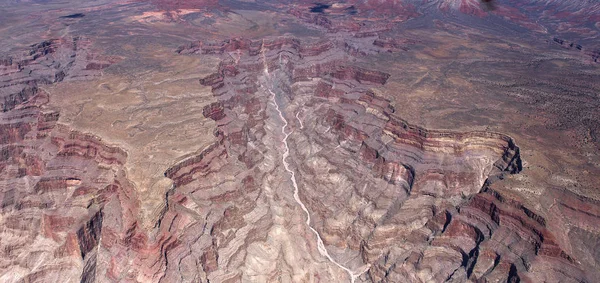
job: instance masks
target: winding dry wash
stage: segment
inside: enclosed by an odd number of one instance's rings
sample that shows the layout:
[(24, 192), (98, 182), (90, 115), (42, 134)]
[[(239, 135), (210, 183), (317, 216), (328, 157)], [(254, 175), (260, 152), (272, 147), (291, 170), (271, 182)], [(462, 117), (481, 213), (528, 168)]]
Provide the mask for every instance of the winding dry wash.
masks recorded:
[[(292, 132), (286, 133), (286, 127), (288, 127), (288, 123), (281, 110), (277, 100), (276, 94), (268, 86), (271, 82), (271, 80), (265, 55), (264, 54), (264, 49), (261, 52), (263, 58), (264, 68), (264, 73), (267, 87), (266, 90), (271, 94), (271, 101), (275, 108), (280, 118), (283, 123), (281, 131), (284, 136), (281, 142), (284, 146), (285, 150), (282, 155), (282, 162), (286, 171), (290, 174), (290, 178), (293, 186), (293, 197), (297, 203), (306, 214), (306, 224), (316, 237), (317, 247), (320, 254), (328, 259), (332, 263), (347, 272), (350, 278), (350, 282), (354, 283), (357, 278), (369, 269), (369, 265), (368, 264), (361, 268), (362, 271), (354, 271), (344, 266), (331, 257), (326, 248), (318, 232), (311, 225), (311, 220), (310, 213), (304, 204), (300, 199), (298, 186), (294, 171), (290, 168), (289, 163), (285, 160), (288, 158), (290, 150), (287, 141)], [(302, 128), (304, 128), (297, 112), (296, 116)]]
[(600, 3), (583, 0), (505, 0), (482, 6), (482, 0), (437, 0), (323, 1), (159, 0), (35, 1), (0, 1), (0, 283), (77, 282), (83, 283), (334, 282), (366, 283), (375, 282), (538, 282), (595, 283), (600, 276), (600, 68)]

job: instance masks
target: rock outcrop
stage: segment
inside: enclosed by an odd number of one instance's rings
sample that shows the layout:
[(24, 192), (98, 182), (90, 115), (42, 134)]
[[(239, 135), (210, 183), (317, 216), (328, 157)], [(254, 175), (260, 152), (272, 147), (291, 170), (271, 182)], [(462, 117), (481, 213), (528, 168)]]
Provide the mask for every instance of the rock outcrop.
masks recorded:
[[(326, 43), (304, 44), (291, 38), (274, 38), (262, 41), (234, 39), (220, 43), (197, 43), (178, 49), (180, 53), (219, 54), (225, 58), (215, 74), (200, 80), (202, 84), (211, 86), (219, 102), (207, 106), (203, 113), (217, 122), (216, 143), (169, 169), (165, 175), (174, 181), (173, 191), (168, 197), (169, 205), (160, 226), (189, 227), (181, 234), (170, 233), (181, 242), (166, 255), (168, 264), (164, 278), (178, 278), (183, 274), (195, 276), (194, 270), (202, 269), (205, 280), (259, 280), (269, 278), (283, 269), (290, 278), (305, 278), (296, 273), (299, 269), (310, 270), (310, 277), (342, 279), (344, 269), (358, 281), (399, 282), (487, 280), (492, 281), (544, 280), (555, 281), (582, 281), (587, 277), (572, 254), (563, 248), (565, 242), (556, 238), (544, 217), (536, 214), (516, 200), (502, 195), (489, 186), (508, 175), (519, 173), (522, 168), (519, 149), (511, 137), (493, 132), (448, 132), (427, 130), (410, 124), (400, 118), (401, 110), (394, 109), (387, 100), (373, 90), (376, 85), (385, 84), (389, 75), (348, 65), (346, 59)], [(283, 122), (290, 153), (286, 160), (293, 173), (291, 181), (282, 169), (279, 128)], [(307, 253), (295, 270), (291, 265), (284, 268), (273, 250), (263, 250), (265, 241), (277, 247), (284, 258)], [(296, 185), (300, 200), (309, 212), (310, 225), (297, 224), (298, 206), (289, 198)], [(331, 257), (328, 264), (342, 272), (325, 271), (316, 251), (320, 239)], [(293, 242), (285, 237), (274, 236), (273, 228), (283, 235), (293, 230), (306, 236)], [(274, 108), (281, 109), (282, 121), (273, 116)], [(318, 232), (319, 239), (304, 231), (310, 228)], [(181, 258), (196, 264), (172, 263)], [(285, 220), (280, 216), (285, 210), (292, 215)], [(261, 246), (262, 253), (255, 252)]]
[(590, 58), (592, 59), (589, 59), (595, 63), (597, 63), (600, 57), (600, 49), (596, 48), (596, 49), (585, 48), (580, 44), (573, 42), (568, 41), (557, 37), (553, 37), (551, 42), (560, 46), (563, 48), (576, 51), (581, 52)]
[(39, 91), (39, 85), (56, 83), (64, 80), (67, 81), (89, 79), (99, 75), (98, 71), (110, 65), (112, 61), (101, 57), (95, 58), (94, 54), (89, 50), (90, 42), (87, 38), (76, 37), (68, 39), (58, 39), (48, 40), (30, 46), (30, 49), (22, 54), (17, 54), (0, 59), (0, 107), (3, 112), (10, 110), (34, 97)]
[[(119, 205), (122, 198), (129, 197), (135, 198), (135, 191), (124, 192), (121, 182), (125, 182), (122, 167), (128, 155), (121, 150), (107, 145), (96, 137), (73, 131), (56, 123), (59, 114), (52, 112), (45, 113), (40, 107), (49, 97), (41, 91), (24, 104), (20, 104), (14, 109), (0, 114), (3, 129), (11, 133), (2, 137), (2, 156), (0, 161), (2, 188), (0, 193), (2, 221), (2, 252), (0, 264), (3, 282), (39, 282), (48, 280), (94, 282), (101, 241), (106, 241), (106, 234), (119, 226), (106, 227), (106, 223), (113, 223), (113, 219), (106, 220), (103, 207)], [(128, 215), (126, 210), (116, 213), (112, 208), (109, 217)], [(81, 271), (82, 259), (84, 267)]]
[[(2, 84), (0, 88), (3, 110), (0, 114), (0, 145), (1, 149), (0, 166), (0, 217), (1, 229), (0, 282), (78, 281), (85, 282), (95, 282), (98, 255), (103, 235), (118, 227), (106, 228), (107, 221), (103, 215), (103, 207), (117, 205), (126, 196), (135, 198), (133, 191), (123, 192), (121, 182), (125, 182), (122, 167), (128, 156), (121, 149), (104, 144), (101, 139), (91, 135), (74, 131), (57, 123), (60, 113), (43, 109), (49, 98), (47, 93), (37, 86), (65, 80), (77, 80), (99, 75), (98, 70), (108, 62), (92, 60), (86, 48), (90, 44), (81, 38), (70, 40), (53, 40), (34, 45), (22, 57), (18, 55), (2, 61)], [(127, 211), (121, 211), (119, 215), (127, 215)]]
[(24, 58), (8, 57), (0, 61), (2, 111), (0, 115), (0, 236), (0, 282), (78, 281), (83, 282), (256, 282), (279, 281), (310, 282), (402, 282), (529, 281), (572, 282), (591, 281), (598, 266), (597, 228), (600, 220), (597, 201), (552, 189), (543, 201), (556, 201), (543, 216), (516, 196), (496, 187), (509, 175), (522, 172), (521, 150), (509, 135), (483, 131), (461, 132), (431, 130), (410, 124), (401, 118), (403, 109), (394, 109), (389, 96), (377, 89), (389, 81), (390, 74), (353, 64), (353, 58), (372, 51), (363, 45), (394, 51), (410, 43), (357, 29), (353, 41), (324, 40), (308, 43), (289, 36), (253, 40), (238, 38), (217, 42), (198, 41), (177, 49), (177, 53), (195, 56), (216, 56), (222, 59), (215, 73), (199, 80), (201, 85), (210, 86), (217, 101), (206, 105), (201, 114), (215, 121), (214, 143), (173, 164), (163, 175), (173, 183), (164, 195), (164, 206), (151, 229), (143, 228), (138, 219), (142, 206), (125, 173), (128, 153), (92, 134), (79, 132), (57, 123), (61, 114), (43, 107), (51, 98), (39, 85), (97, 76), (111, 61), (91, 59), (80, 39), (49, 41), (34, 45)]

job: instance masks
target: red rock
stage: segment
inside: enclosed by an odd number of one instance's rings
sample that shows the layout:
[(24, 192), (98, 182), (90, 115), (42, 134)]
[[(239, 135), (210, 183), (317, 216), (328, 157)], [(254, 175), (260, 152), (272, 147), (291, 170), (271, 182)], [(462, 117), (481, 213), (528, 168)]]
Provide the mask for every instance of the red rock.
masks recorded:
[(215, 102), (208, 105), (203, 108), (203, 115), (208, 118), (210, 118), (216, 121), (223, 119), (225, 117), (224, 108), (223, 104), (219, 102)]

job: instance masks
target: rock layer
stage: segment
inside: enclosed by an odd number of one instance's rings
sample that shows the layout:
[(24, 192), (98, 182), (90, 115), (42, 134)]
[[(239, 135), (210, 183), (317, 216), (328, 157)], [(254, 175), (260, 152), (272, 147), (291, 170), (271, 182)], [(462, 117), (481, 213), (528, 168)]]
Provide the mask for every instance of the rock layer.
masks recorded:
[[(247, 259), (254, 257), (278, 267), (278, 260), (253, 253), (253, 247), (263, 241), (278, 241), (295, 252), (305, 252), (315, 257), (316, 239), (306, 233), (306, 245), (314, 247), (306, 250), (264, 232), (257, 238), (254, 224), (249, 221), (263, 203), (272, 209), (284, 203), (286, 208), (295, 210), (289, 199), (290, 184), (277, 161), (277, 137), (282, 138), (275, 125), (283, 123), (274, 117), (265, 90), (272, 91), (291, 132), (288, 141), (291, 156), (287, 159), (298, 181), (300, 199), (307, 207), (312, 220), (310, 224), (319, 234), (332, 257), (348, 269), (356, 270), (365, 265), (371, 267), (357, 280), (368, 281), (416, 281), (513, 280), (531, 278), (572, 281), (585, 280), (585, 275), (572, 257), (560, 247), (543, 218), (515, 201), (506, 198), (488, 186), (508, 174), (519, 173), (522, 167), (518, 148), (509, 136), (488, 132), (457, 133), (428, 130), (411, 125), (399, 118), (387, 99), (375, 94), (372, 87), (386, 82), (388, 75), (348, 65), (323, 42), (305, 45), (291, 38), (275, 38), (261, 42), (236, 39), (219, 44), (199, 43), (180, 48), (178, 52), (205, 54), (220, 54), (225, 58), (216, 73), (199, 82), (213, 87), (213, 92), (220, 102), (205, 107), (204, 114), (216, 121), (218, 142), (167, 171), (166, 176), (174, 180), (174, 190), (169, 200), (179, 204), (171, 206), (165, 215), (177, 220), (182, 213), (206, 220), (187, 223), (189, 227), (203, 225), (204, 253), (191, 252), (190, 248), (176, 247), (171, 254), (175, 258), (182, 255), (203, 254), (194, 261), (205, 263), (206, 279), (269, 278), (272, 269), (258, 271)], [(277, 226), (281, 219), (272, 211), (262, 216), (259, 227)], [(167, 276), (176, 276), (183, 266), (167, 267)], [(272, 192), (272, 179), (279, 179), (283, 188)], [(539, 265), (557, 271), (539, 275)], [(210, 200), (212, 210), (201, 209), (199, 204)], [(312, 276), (322, 276), (329, 273), (319, 269)], [(271, 74), (268, 79), (260, 74), (266, 69)], [(294, 222), (284, 221), (284, 228)], [(221, 223), (229, 223), (224, 231)], [(237, 252), (231, 254), (232, 244)]]
[[(357, 27), (353, 41), (326, 40), (307, 43), (293, 37), (277, 37), (254, 40), (235, 38), (220, 42), (195, 42), (177, 49), (177, 53), (199, 56), (219, 56), (222, 60), (215, 73), (199, 80), (200, 84), (210, 86), (217, 101), (206, 106), (201, 113), (216, 122), (215, 142), (172, 166), (163, 174), (174, 183), (164, 196), (164, 207), (150, 230), (139, 223), (140, 208), (139, 197), (125, 175), (128, 153), (100, 138), (57, 124), (60, 114), (43, 108), (49, 97), (38, 85), (98, 75), (111, 62), (91, 59), (80, 39), (49, 41), (33, 46), (24, 59), (7, 58), (0, 61), (2, 112), (0, 116), (0, 183), (1, 238), (0, 282), (80, 281), (85, 282), (227, 282), (250, 281), (334, 282), (356, 280), (360, 282), (501, 281), (591, 281), (598, 256), (596, 227), (600, 217), (596, 201), (567, 193), (552, 191), (547, 199), (557, 200), (547, 215), (537, 214), (517, 197), (495, 188), (507, 175), (519, 173), (523, 167), (519, 148), (511, 137), (493, 132), (458, 132), (430, 130), (409, 124), (377, 88), (387, 83), (390, 74), (352, 64), (353, 56), (363, 56), (371, 51), (364, 43), (389, 50), (402, 49), (403, 43)], [(564, 217), (580, 220), (567, 229)], [(320, 25), (327, 22), (311, 16)]]
[[(94, 282), (102, 234), (118, 228), (105, 228), (106, 222), (102, 209), (107, 205), (114, 205), (124, 198), (135, 197), (135, 192), (124, 192), (127, 183), (121, 168), (126, 161), (127, 154), (119, 148), (108, 146), (95, 136), (78, 132), (58, 124), (59, 113), (43, 109), (49, 98), (47, 93), (37, 86), (64, 80), (75, 80), (98, 75), (98, 69), (108, 63), (89, 59), (86, 49), (87, 41), (78, 38), (71, 40), (53, 40), (34, 45), (21, 59), (18, 55), (3, 62), (1, 93), (3, 101), (3, 111), (0, 115), (1, 140), (0, 176), (1, 188), (0, 195), (2, 232), (0, 270), (0, 282), (24, 282), (71, 281)], [(127, 217), (128, 211), (119, 211), (118, 218)]]

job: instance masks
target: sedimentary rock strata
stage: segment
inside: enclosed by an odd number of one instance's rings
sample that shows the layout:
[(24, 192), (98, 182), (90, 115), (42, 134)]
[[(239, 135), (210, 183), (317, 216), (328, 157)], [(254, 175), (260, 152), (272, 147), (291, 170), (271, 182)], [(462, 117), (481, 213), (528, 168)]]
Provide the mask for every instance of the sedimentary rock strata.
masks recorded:
[[(132, 44), (112, 45), (109, 51), (133, 56), (113, 76), (128, 76), (133, 69), (131, 82), (83, 84), (83, 91), (107, 90), (104, 98), (80, 96), (98, 105), (76, 104), (80, 113), (95, 109), (89, 116), (115, 115), (114, 120), (69, 113), (48, 106), (60, 89), (49, 89), (52, 84), (99, 78), (116, 59), (95, 55), (90, 40), (83, 37), (66, 37), (23, 47), (25, 51), (0, 58), (0, 282), (422, 282), (594, 282), (600, 266), (600, 203), (592, 198), (555, 187), (512, 188), (512, 182), (526, 170), (522, 150), (511, 136), (491, 131), (446, 131), (423, 128), (403, 119), (412, 104), (396, 101), (424, 94), (397, 95), (389, 84), (410, 85), (383, 64), (398, 60), (409, 73), (423, 75), (414, 84), (444, 76), (470, 91), (479, 91), (477, 83), (494, 79), (475, 67), (482, 48), (468, 47), (468, 40), (486, 38), (473, 32), (461, 38), (453, 32), (458, 48), (446, 50), (409, 36), (396, 36), (395, 25), (422, 12), (406, 1), (355, 1), (316, 5), (309, 1), (295, 1), (281, 13), (308, 26), (306, 39), (282, 32), (282, 36), (239, 37), (223, 40), (198, 40), (182, 46), (157, 44), (154, 32), (136, 43), (134, 34), (152, 25), (170, 35), (182, 20), (194, 30), (209, 26), (227, 31), (236, 21), (257, 21), (283, 4), (261, 4), (265, 11), (213, 15), (206, 8), (223, 6), (216, 1), (152, 1), (148, 7), (137, 3), (140, 13), (125, 19), (135, 22), (134, 28), (121, 31)], [(429, 6), (450, 14), (461, 12), (483, 18), (493, 14), (508, 17), (510, 11), (501, 5), (488, 12), (474, 1), (431, 1)], [(582, 94), (572, 90), (575, 102), (592, 102), (594, 88), (583, 84), (594, 73), (587, 69), (571, 89), (588, 91)], [(476, 100), (472, 104), (503, 119), (522, 121), (518, 112), (502, 112), (465, 92), (458, 94)], [(426, 111), (454, 107), (469, 112), (462, 99), (434, 100)], [(472, 62), (469, 81), (455, 75), (463, 51)], [(181, 69), (139, 82), (152, 74), (145, 67), (168, 69), (180, 64), (194, 71), (181, 75)], [(596, 51), (556, 37), (551, 43), (596, 57)], [(428, 57), (453, 58), (453, 51), (460, 59), (427, 70)], [(93, 9), (65, 13), (67, 18), (82, 20), (95, 17)], [(442, 38), (458, 27), (455, 23), (436, 20)], [(576, 118), (588, 122), (591, 142), (597, 141), (592, 114)], [(168, 81), (188, 89), (185, 93), (157, 87)], [(211, 75), (199, 75), (200, 65), (206, 68), (214, 61), (219, 62)], [(163, 15), (164, 22), (138, 21), (146, 15)], [(173, 113), (184, 103), (194, 104), (186, 110), (198, 116)], [(536, 202), (514, 191), (529, 189), (537, 194)], [(514, 20), (521, 26), (541, 28), (525, 17)], [(498, 40), (491, 44), (518, 49), (528, 48)], [(532, 91), (532, 99), (547, 101), (548, 93)], [(189, 125), (202, 123), (200, 114), (210, 120), (211, 129)], [(420, 57), (410, 64), (407, 53), (417, 49)], [(183, 136), (193, 143), (164, 143)], [(174, 38), (187, 41), (197, 34), (181, 34)], [(506, 59), (507, 65), (520, 55), (512, 52)], [(548, 88), (569, 84), (549, 81)], [(153, 86), (165, 93), (152, 96)], [(193, 80), (198, 90), (183, 83)], [(78, 119), (91, 119), (85, 123), (74, 123)], [(564, 61), (551, 62), (562, 68)], [(505, 89), (513, 86), (494, 82)], [(213, 94), (209, 100), (201, 91)], [(115, 20), (119, 29), (126, 24)]]
[[(260, 254), (254, 251), (266, 242), (279, 247), (284, 258), (301, 252), (311, 256), (299, 262), (321, 262), (341, 271), (337, 273), (318, 268), (301, 277), (293, 267), (288, 266), (290, 278), (341, 277), (345, 270), (353, 280), (374, 281), (514, 280), (539, 277), (536, 266), (552, 267), (556, 272), (542, 275), (548, 280), (581, 280), (585, 277), (575, 260), (557, 244), (543, 217), (536, 215), (515, 201), (508, 200), (487, 186), (507, 174), (518, 173), (522, 168), (518, 147), (510, 137), (501, 134), (482, 132), (459, 133), (432, 131), (411, 125), (398, 117), (400, 112), (389, 105), (390, 101), (372, 92), (371, 87), (385, 83), (389, 75), (347, 65), (322, 42), (315, 45), (304, 44), (292, 39), (275, 38), (258, 42), (239, 39), (208, 45), (225, 59), (215, 74), (201, 80), (202, 84), (211, 85), (219, 101), (206, 107), (203, 113), (216, 121), (218, 142), (168, 170), (165, 175), (175, 181), (168, 208), (161, 226), (177, 224), (191, 227), (180, 239), (192, 231), (203, 252), (196, 252), (188, 245), (175, 247), (167, 256), (175, 259), (184, 255), (193, 262), (201, 262), (207, 279), (259, 280), (269, 278), (274, 270), (265, 267), (281, 264), (275, 256), (263, 249)], [(299, 241), (273, 235), (273, 229), (302, 232), (306, 237)], [(166, 268), (167, 276), (178, 276), (177, 271), (200, 268), (182, 264)], [(178, 51), (204, 54), (215, 53), (203, 50), (204, 43), (198, 43)], [(306, 226), (298, 220), (305, 217), (298, 210), (306, 207), (311, 221)], [(321, 239), (327, 252), (319, 257), (315, 250)], [(300, 202), (295, 203), (289, 196), (297, 188)], [(282, 158), (281, 140), (290, 153)], [(281, 218), (281, 213), (294, 215), (286, 220)], [(273, 110), (281, 111), (281, 120), (274, 115)], [(320, 237), (313, 236), (307, 229), (314, 229)], [(257, 219), (258, 226), (251, 223), (250, 219)]]
[[(102, 233), (107, 233), (117, 227), (106, 228), (102, 209), (119, 202), (119, 198), (132, 197), (133, 192), (123, 192), (123, 172), (121, 168), (127, 157), (126, 153), (119, 149), (105, 145), (97, 137), (73, 131), (56, 124), (57, 113), (44, 113), (38, 103), (44, 103), (47, 96), (42, 92), (34, 96), (23, 108), (15, 109), (2, 113), (2, 128), (12, 132), (3, 136), (1, 168), (2, 196), (2, 252), (0, 268), (4, 270), (2, 277), (3, 282), (59, 280), (73, 281), (80, 279), (85, 282), (94, 282), (94, 275)], [(126, 216), (127, 211), (119, 211), (118, 217)], [(85, 266), (83, 274), (80, 267), (82, 259)]]
[[(67, 79), (75, 80), (97, 75), (106, 61), (96, 61), (87, 57), (85, 40), (73, 39), (73, 41), (53, 40), (34, 45), (21, 57), (17, 55), (3, 62), (3, 84), (0, 88), (3, 101), (3, 111), (0, 115), (1, 140), (0, 179), (2, 184), (0, 193), (2, 233), (0, 244), (2, 252), (0, 266), (3, 271), (0, 281), (9, 282), (73, 281), (94, 282), (98, 250), (102, 233), (106, 233), (117, 227), (105, 228), (103, 208), (119, 202), (119, 198), (135, 197), (132, 191), (124, 192), (122, 182), (128, 182), (123, 177), (122, 167), (128, 156), (121, 149), (104, 144), (99, 138), (92, 135), (78, 132), (56, 123), (60, 114), (43, 108), (50, 97), (39, 86)], [(124, 218), (128, 211), (119, 211), (117, 218)]]
[[(267, 280), (276, 274), (298, 281), (326, 280), (379, 281), (510, 280), (533, 278), (552, 280), (584, 280), (585, 276), (575, 259), (561, 247), (544, 218), (488, 187), (506, 174), (518, 173), (522, 167), (518, 148), (509, 136), (485, 132), (456, 133), (426, 130), (401, 120), (389, 100), (375, 93), (373, 87), (386, 83), (389, 74), (352, 66), (332, 42), (305, 44), (293, 38), (275, 38), (257, 42), (238, 38), (219, 44), (196, 43), (178, 51), (202, 54), (219, 54), (224, 59), (215, 73), (199, 82), (211, 86), (218, 101), (204, 107), (203, 114), (217, 122), (215, 143), (167, 170), (164, 175), (173, 180), (173, 187), (165, 194), (165, 206), (152, 231), (139, 229), (137, 196), (123, 173), (128, 154), (121, 149), (104, 144), (99, 138), (56, 125), (59, 113), (45, 112), (40, 108), (48, 98), (44, 92), (34, 94), (3, 113), (3, 180), (7, 182), (2, 195), (4, 234), (4, 259), (21, 253), (19, 270), (11, 259), (2, 264), (12, 272), (5, 280), (46, 278), (68, 276), (87, 282), (122, 279), (159, 281), (188, 280), (216, 281)], [(50, 253), (62, 263), (57, 271), (48, 262), (33, 269), (28, 264), (49, 258)], [(49, 240), (33, 259), (28, 246), (38, 241), (37, 234)], [(119, 265), (119, 261), (131, 261), (138, 269)]]
[(38, 93), (40, 85), (56, 83), (62, 81), (89, 79), (99, 75), (98, 71), (110, 65), (111, 61), (103, 58), (95, 58), (94, 54), (89, 50), (90, 41), (80, 37), (76, 37), (69, 39), (57, 39), (44, 41), (30, 46), (30, 49), (22, 53), (9, 56), (0, 60), (0, 106), (4, 112), (13, 109), (18, 105), (27, 101)]

